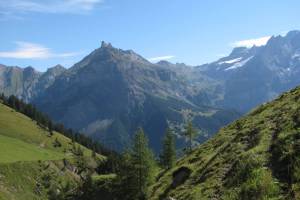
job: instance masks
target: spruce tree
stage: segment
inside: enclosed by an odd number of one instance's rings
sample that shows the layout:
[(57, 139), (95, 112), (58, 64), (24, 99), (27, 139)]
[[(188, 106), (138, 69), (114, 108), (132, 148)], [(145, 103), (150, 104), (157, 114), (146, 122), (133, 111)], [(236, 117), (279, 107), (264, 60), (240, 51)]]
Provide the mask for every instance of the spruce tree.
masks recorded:
[(123, 155), (124, 164), (124, 168), (121, 170), (121, 174), (122, 188), (124, 188), (124, 193), (126, 193), (126, 196), (124, 196), (124, 199), (133, 199), (142, 200), (147, 199), (148, 193), (148, 187), (153, 183), (154, 179), (155, 162), (153, 153), (148, 146), (148, 140), (146, 136), (140, 127), (134, 136), (132, 147), (127, 153)]
[(51, 120), (49, 120), (48, 123), (48, 129), (51, 137), (53, 134), (53, 124)]
[(4, 101), (5, 97), (4, 93), (1, 93), (0, 98), (0, 99)]
[(148, 190), (148, 186), (153, 183), (154, 179), (154, 175), (153, 173), (155, 165), (154, 157), (152, 151), (149, 149), (148, 144), (148, 139), (141, 128), (139, 128), (135, 135), (133, 142), (132, 155), (132, 163), (137, 176), (137, 180), (136, 184), (138, 191), (137, 195), (138, 199), (142, 200), (147, 198)]
[(130, 151), (131, 150), (125, 150), (122, 155), (121, 158), (120, 167), (118, 173), (119, 180), (119, 184), (117, 192), (116, 191), (118, 199), (129, 200), (133, 199), (137, 199), (137, 192), (136, 181), (137, 181), (135, 169), (132, 163), (132, 157)]
[(163, 141), (161, 159), (161, 164), (162, 164), (164, 168), (169, 169), (173, 167), (175, 163), (176, 159), (176, 154), (175, 139), (173, 134), (171, 130), (172, 129), (167, 128)]
[(93, 147), (91, 155), (91, 157), (95, 159), (96, 158), (96, 154), (95, 147)]
[(188, 146), (190, 152), (191, 150), (192, 152), (193, 142), (194, 140), (197, 135), (198, 134), (196, 129), (193, 126), (192, 122), (190, 121), (186, 124), (185, 133), (184, 131), (184, 136), (188, 139), (189, 147)]

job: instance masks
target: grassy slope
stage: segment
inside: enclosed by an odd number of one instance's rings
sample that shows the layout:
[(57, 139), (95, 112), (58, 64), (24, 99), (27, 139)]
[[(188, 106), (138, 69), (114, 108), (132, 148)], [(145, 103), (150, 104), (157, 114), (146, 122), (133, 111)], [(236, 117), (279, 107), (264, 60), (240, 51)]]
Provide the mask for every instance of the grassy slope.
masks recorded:
[[(37, 125), (34, 121), (23, 115), (0, 103), (0, 200), (15, 199), (27, 200), (38, 199), (45, 199), (46, 195), (44, 191), (35, 192), (37, 183), (40, 177), (45, 173), (60, 174), (55, 180), (56, 181), (62, 182), (66, 180), (71, 180), (76, 177), (69, 170), (61, 171), (63, 168), (62, 159), (65, 158), (71, 161), (72, 159), (72, 154), (71, 152), (72, 144), (70, 139), (58, 133), (54, 133), (54, 135), (50, 137), (48, 133)], [(91, 157), (91, 150), (81, 146), (86, 157)], [(53, 142), (57, 139), (63, 145), (60, 147), (54, 147)]]
[[(44, 149), (51, 151), (52, 149), (53, 154), (57, 155), (59, 154), (63, 154), (62, 157), (66, 157), (71, 154), (65, 153), (68, 149), (72, 147), (70, 139), (60, 134), (55, 132), (53, 136), (50, 138), (48, 132), (36, 125), (36, 123), (26, 116), (22, 114), (17, 112), (10, 108), (0, 103), (0, 135), (9, 137), (14, 138), (34, 146), (37, 148)], [(57, 137), (62, 146), (61, 148), (54, 148), (53, 143)], [(84, 154), (88, 156), (91, 155), (91, 151), (85, 147), (81, 146), (84, 152)], [(1, 150), (0, 155), (1, 157)]]
[[(167, 197), (172, 197), (177, 200), (228, 199), (228, 200), (241, 199), (300, 199), (300, 107), (300, 88), (297, 88), (284, 94), (274, 101), (263, 105), (259, 107), (246, 116), (226, 127), (220, 130), (216, 136), (195, 150), (190, 154), (177, 162), (176, 167), (161, 174), (152, 188), (151, 199), (163, 199)], [(192, 172), (188, 179), (183, 183), (175, 188), (171, 185), (173, 180), (172, 173), (181, 167), (188, 167)]]
[(21, 140), (1, 135), (0, 136), (0, 163), (8, 163), (20, 161), (26, 161), (47, 160), (57, 160), (62, 159), (65, 157), (63, 153), (56, 151), (48, 149), (43, 148), (35, 145), (24, 142)]

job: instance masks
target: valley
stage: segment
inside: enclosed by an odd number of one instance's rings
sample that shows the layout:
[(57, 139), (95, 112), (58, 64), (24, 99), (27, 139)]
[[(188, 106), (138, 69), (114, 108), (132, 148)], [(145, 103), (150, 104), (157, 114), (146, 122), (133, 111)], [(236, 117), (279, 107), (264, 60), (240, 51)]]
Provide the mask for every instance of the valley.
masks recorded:
[(0, 200), (300, 200), (300, 46), (299, 15), (300, 1), (293, 0), (281, 1), (266, 0), (262, 1), (158, 1), (76, 0), (0, 0), (0, 24), (1, 28), (0, 47)]

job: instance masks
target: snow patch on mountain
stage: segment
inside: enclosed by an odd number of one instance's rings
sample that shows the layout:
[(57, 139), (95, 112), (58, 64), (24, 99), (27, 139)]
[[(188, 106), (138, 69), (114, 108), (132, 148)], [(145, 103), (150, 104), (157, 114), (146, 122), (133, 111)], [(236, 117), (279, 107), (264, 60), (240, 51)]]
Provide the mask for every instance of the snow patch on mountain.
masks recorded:
[(238, 57), (240, 58), (230, 59), (232, 60), (223, 61), (218, 63), (219, 65), (226, 64), (232, 64), (238, 62), (242, 60), (242, 57)]
[(254, 57), (252, 56), (246, 59), (241, 61), (242, 62), (237, 62), (233, 65), (232, 66), (225, 69), (225, 71), (226, 71), (242, 67), (249, 61)]
[(298, 58), (299, 60), (300, 56), (300, 53), (295, 53), (292, 57), (292, 59), (297, 59)]

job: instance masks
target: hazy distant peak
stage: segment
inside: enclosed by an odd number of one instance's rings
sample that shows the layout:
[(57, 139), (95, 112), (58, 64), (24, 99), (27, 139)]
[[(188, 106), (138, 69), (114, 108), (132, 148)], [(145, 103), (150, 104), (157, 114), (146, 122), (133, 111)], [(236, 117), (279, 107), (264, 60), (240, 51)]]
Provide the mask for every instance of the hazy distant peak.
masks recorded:
[(36, 74), (41, 73), (39, 72), (36, 70), (34, 70), (36, 69), (31, 66), (28, 66), (23, 69), (24, 73)]
[(56, 65), (50, 68), (48, 68), (47, 72), (50, 73), (56, 73), (54, 74), (60, 73), (66, 70), (66, 68), (59, 64)]
[(56, 65), (48, 69), (53, 70), (61, 70), (61, 69), (65, 70), (66, 68), (63, 66), (59, 64)]
[(63, 68), (65, 67), (59, 64), (58, 64), (53, 67), (51, 68)]
[(289, 31), (286, 36), (287, 37), (291, 37), (300, 36), (300, 31), (298, 30), (291, 30), (293, 31)]
[(247, 53), (249, 50), (249, 48), (245, 47), (238, 47), (234, 48), (229, 56), (232, 57), (234, 57), (241, 54)]
[(162, 60), (156, 63), (157, 65), (168, 66), (172, 65), (174, 64), (170, 62), (165, 60)]

